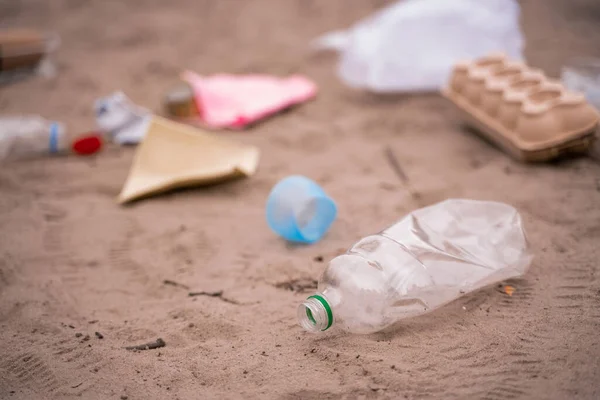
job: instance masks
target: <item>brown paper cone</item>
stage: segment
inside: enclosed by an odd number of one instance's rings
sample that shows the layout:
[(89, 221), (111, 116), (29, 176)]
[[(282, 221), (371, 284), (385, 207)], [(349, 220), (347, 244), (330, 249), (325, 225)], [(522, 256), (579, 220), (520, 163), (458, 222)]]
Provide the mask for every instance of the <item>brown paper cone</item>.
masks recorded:
[(235, 178), (248, 177), (254, 174), (257, 168), (260, 153), (257, 148), (214, 136), (196, 128), (174, 122), (155, 116), (151, 122), (144, 140), (137, 149), (129, 175), (118, 198), (118, 203), (124, 203), (137, 199), (165, 192), (173, 189), (217, 183)]

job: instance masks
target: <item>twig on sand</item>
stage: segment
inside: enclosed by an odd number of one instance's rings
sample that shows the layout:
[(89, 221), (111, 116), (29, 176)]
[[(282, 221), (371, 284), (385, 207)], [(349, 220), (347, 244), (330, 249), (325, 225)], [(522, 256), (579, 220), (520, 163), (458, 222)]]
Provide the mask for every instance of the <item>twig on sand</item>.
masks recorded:
[(402, 182), (406, 189), (417, 204), (417, 205), (421, 206), (421, 195), (415, 190), (411, 186), (410, 181), (408, 177), (401, 166), (398, 160), (391, 147), (387, 146), (385, 149), (385, 153), (388, 160), (392, 168), (396, 174)]
[(408, 177), (407, 176), (401, 166), (391, 147), (387, 146), (385, 149), (386, 156), (392, 168), (396, 174), (404, 184), (408, 183), (409, 181)]
[(200, 296), (219, 297), (221, 297), (223, 293), (222, 289), (218, 291), (210, 292), (205, 291), (193, 292), (189, 292), (188, 295), (189, 297)]
[(223, 296), (223, 290), (218, 290), (220, 291), (209, 292), (205, 291), (193, 292), (189, 292), (188, 295), (190, 297), (201, 296), (216, 297), (223, 301), (232, 304), (239, 305), (241, 304), (237, 301)]
[(140, 350), (138, 351), (154, 349), (164, 347), (166, 346), (166, 344), (162, 338), (159, 338), (155, 341), (144, 344), (132, 346), (128, 346), (124, 348), (127, 350)]
[(162, 281), (164, 285), (170, 285), (176, 287), (182, 288), (188, 290), (189, 290), (189, 287), (187, 285), (176, 282), (176, 281), (166, 279)]

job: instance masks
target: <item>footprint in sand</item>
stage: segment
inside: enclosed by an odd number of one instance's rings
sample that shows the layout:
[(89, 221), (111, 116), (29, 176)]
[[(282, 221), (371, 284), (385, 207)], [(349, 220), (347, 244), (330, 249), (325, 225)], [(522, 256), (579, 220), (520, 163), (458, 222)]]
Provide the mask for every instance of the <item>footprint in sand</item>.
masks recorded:
[(54, 394), (60, 388), (60, 384), (48, 363), (40, 356), (35, 353), (27, 352), (11, 359), (5, 361), (0, 365), (0, 369), (3, 369), (8, 376), (10, 376), (9, 382), (13, 385), (15, 390), (21, 387), (26, 387), (27, 389), (43, 395)]

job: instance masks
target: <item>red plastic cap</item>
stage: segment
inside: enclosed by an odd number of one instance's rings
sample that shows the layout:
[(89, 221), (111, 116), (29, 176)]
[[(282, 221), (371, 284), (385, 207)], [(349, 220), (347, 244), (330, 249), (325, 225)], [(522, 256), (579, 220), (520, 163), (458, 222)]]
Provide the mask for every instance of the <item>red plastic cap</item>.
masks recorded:
[(97, 152), (101, 149), (103, 143), (101, 135), (96, 133), (81, 136), (74, 141), (72, 145), (72, 150), (76, 153), (80, 155), (89, 155), (93, 154)]

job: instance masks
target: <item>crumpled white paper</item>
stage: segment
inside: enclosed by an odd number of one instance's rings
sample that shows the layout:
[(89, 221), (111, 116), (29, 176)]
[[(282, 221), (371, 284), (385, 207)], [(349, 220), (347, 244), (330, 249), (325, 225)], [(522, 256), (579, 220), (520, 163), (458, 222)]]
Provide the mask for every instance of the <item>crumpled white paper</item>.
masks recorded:
[(341, 55), (338, 71), (340, 78), (348, 85), (354, 88), (382, 92), (437, 91), (445, 84), (455, 63), (460, 60), (477, 58), (492, 52), (503, 52), (512, 59), (522, 60), (523, 39), (519, 24), (520, 7), (516, 0), (403, 0), (385, 8), (358, 23), (348, 30), (331, 32), (320, 37), (312, 44), (318, 49), (336, 49)]
[(109, 135), (115, 143), (123, 145), (137, 144), (143, 139), (149, 126), (152, 116), (150, 111), (135, 104), (122, 92), (115, 92), (109, 96), (96, 100), (94, 107), (96, 115), (96, 120), (98, 128)]

